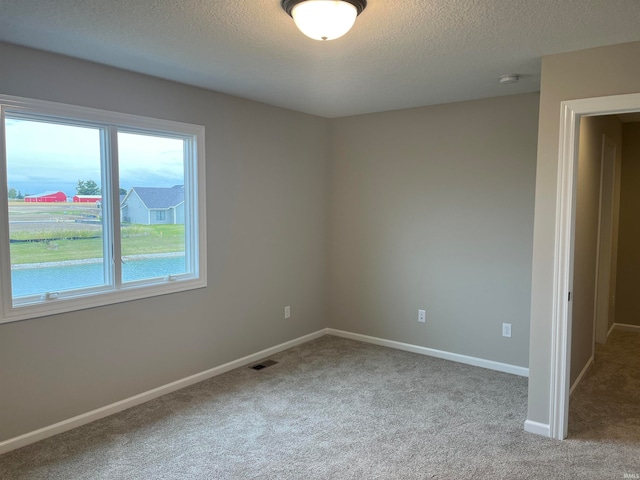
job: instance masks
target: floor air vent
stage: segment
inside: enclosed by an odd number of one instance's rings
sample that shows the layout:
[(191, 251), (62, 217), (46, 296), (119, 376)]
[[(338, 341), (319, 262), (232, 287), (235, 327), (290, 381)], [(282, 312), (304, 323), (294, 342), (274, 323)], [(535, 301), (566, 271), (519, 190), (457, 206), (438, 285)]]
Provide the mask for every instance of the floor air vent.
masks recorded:
[(271, 360), (267, 360), (251, 367), (249, 368), (256, 370), (260, 370), (276, 364), (279, 362)]

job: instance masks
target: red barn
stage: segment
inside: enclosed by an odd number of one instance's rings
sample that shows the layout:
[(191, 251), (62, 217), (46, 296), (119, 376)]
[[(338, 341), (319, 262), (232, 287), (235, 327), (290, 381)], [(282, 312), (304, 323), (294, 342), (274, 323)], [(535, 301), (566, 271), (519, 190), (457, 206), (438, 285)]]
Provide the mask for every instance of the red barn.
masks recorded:
[(50, 203), (61, 202), (66, 202), (67, 198), (66, 194), (60, 191), (56, 192), (50, 191), (48, 192), (41, 193), (39, 194), (25, 196), (24, 202)]
[(101, 195), (75, 195), (73, 198), (73, 202), (76, 203), (94, 203), (102, 200)]

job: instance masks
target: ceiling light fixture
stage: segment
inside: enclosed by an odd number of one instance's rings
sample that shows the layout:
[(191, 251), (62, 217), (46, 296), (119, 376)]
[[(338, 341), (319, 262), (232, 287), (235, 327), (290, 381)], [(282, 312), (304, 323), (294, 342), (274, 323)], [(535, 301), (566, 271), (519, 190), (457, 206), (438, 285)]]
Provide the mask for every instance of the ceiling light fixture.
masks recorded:
[(336, 39), (347, 33), (352, 28), (357, 16), (366, 8), (367, 0), (282, 0), (281, 7), (293, 18), (295, 23), (302, 33), (313, 39), (323, 41)]

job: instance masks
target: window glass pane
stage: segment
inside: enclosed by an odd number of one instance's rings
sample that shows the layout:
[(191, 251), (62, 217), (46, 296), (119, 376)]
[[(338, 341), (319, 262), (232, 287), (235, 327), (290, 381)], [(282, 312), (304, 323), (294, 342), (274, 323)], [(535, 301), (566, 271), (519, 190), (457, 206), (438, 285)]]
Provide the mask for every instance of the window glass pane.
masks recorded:
[(5, 217), (5, 237), (11, 241), (0, 244), (0, 271), (5, 302), (0, 302), (0, 323), (183, 291), (206, 286), (204, 155), (204, 127), (200, 126), (0, 95), (0, 140), (6, 141), (0, 147), (5, 165), (0, 166), (0, 182), (6, 186), (7, 198), (0, 198)]
[(118, 137), (119, 170), (121, 201), (121, 244), (123, 261), (122, 270), (123, 282), (133, 281), (186, 273), (185, 250), (185, 174), (184, 157), (185, 139), (119, 132)]
[(103, 217), (96, 203), (100, 200), (101, 186), (101, 129), (74, 126), (22, 118), (13, 118), (9, 115), (5, 119), (7, 174), (11, 274), (13, 298), (17, 298), (101, 285), (105, 283), (103, 244)]

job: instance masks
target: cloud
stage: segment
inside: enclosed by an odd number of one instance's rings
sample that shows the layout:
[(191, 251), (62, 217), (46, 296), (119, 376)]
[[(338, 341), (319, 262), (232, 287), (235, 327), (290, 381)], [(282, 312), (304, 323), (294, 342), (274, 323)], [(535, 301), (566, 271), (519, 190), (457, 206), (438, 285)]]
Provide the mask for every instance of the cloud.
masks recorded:
[[(74, 194), (78, 180), (93, 180), (100, 186), (102, 182), (101, 165), (101, 129), (18, 119), (6, 119), (7, 170), (8, 185), (24, 193), (38, 193), (49, 190), (60, 190), (70, 195)], [(170, 186), (184, 183), (183, 139), (144, 134), (118, 132), (119, 175), (121, 187), (128, 189), (133, 186)]]

